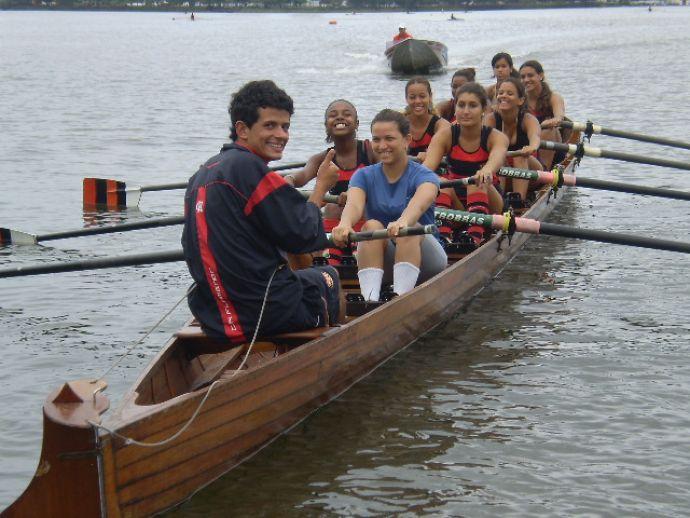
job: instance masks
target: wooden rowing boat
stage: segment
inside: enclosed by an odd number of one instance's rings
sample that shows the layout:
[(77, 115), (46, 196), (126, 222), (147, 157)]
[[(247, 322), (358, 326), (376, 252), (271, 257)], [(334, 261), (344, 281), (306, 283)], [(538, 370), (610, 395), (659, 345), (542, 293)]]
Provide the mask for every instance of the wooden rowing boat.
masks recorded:
[(399, 42), (390, 42), (387, 47), (385, 53), (389, 66), (394, 73), (409, 74), (426, 74), (443, 71), (448, 61), (448, 51), (446, 46), (442, 43), (435, 41), (410, 38)]
[[(172, 337), (124, 397), (119, 407), (104, 420), (101, 416), (109, 407), (104, 381), (81, 380), (67, 383), (49, 396), (44, 405), (44, 440), (39, 465), (30, 486), (1, 516), (146, 516), (175, 506), (263, 448), (321, 406), (329, 402), (417, 338), (450, 317), (496, 275), (527, 241), (529, 234), (514, 234), (510, 243), (500, 231), (476, 251), (456, 259), (447, 269), (403, 296), (397, 297), (357, 317), (353, 302), (348, 323), (341, 326), (260, 338), (247, 356), (243, 370), (238, 370), (248, 346), (236, 346), (207, 337), (192, 322)], [(547, 216), (556, 205), (545, 187), (524, 216), (540, 220)], [(347, 279), (347, 267), (343, 267), (343, 288), (354, 288)]]

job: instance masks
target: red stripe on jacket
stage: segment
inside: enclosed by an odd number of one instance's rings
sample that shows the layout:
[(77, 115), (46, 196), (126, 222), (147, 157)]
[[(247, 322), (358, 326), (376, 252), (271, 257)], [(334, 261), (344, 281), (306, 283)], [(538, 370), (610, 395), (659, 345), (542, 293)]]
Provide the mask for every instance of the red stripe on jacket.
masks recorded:
[(277, 189), (288, 184), (281, 176), (274, 172), (268, 172), (259, 183), (245, 205), (244, 213), (247, 217), (251, 214), (255, 206), (259, 204), (260, 202)]
[(195, 216), (200, 253), (205, 274), (210, 290), (217, 305), (221, 318), (226, 336), (234, 343), (247, 342), (236, 311), (222, 283), (215, 258), (210, 248), (208, 240), (208, 228), (205, 211), (206, 201), (206, 187), (199, 187), (195, 207)]

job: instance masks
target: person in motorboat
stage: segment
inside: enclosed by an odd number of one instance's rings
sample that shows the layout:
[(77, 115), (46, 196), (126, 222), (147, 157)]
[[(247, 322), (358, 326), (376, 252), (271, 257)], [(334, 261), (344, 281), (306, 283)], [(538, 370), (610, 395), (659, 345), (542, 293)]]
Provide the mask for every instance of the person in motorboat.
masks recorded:
[[(431, 140), (424, 165), (434, 171), (445, 155), (449, 179), (474, 177), (475, 184), (454, 188), (456, 194), (468, 211), (482, 214), (497, 213), (503, 209), (503, 198), (497, 189), (499, 182), (495, 174), (504, 163), (509, 142), (507, 137), (498, 130), (483, 125), (483, 115), (489, 102), (485, 90), (479, 83), (468, 83), (459, 88), (456, 109), (456, 123), (439, 131)], [(484, 228), (479, 225), (470, 225), (467, 232), (476, 246), (480, 245), (484, 238)]]
[[(327, 143), (333, 143), (331, 147), (310, 157), (304, 169), (294, 174), (285, 175), (285, 179), (297, 187), (302, 187), (317, 176), (319, 168), (326, 158), (330, 156), (330, 161), (335, 165), (338, 176), (337, 182), (328, 193), (340, 196), (339, 203), (327, 203), (323, 209), (324, 218), (323, 220), (325, 232), (329, 232), (338, 224), (346, 198), (349, 182), (353, 174), (361, 168), (377, 162), (369, 141), (356, 138), (359, 125), (358, 112), (352, 102), (343, 99), (338, 99), (331, 102), (325, 110), (324, 121)], [(352, 255), (352, 250), (349, 246), (344, 249), (333, 247), (329, 248), (329, 264), (340, 264), (342, 255)], [(363, 221), (354, 224), (355, 231), (360, 230)]]
[(337, 323), (340, 309), (338, 273), (330, 266), (291, 271), (284, 252), (298, 254), (324, 249), (328, 243), (321, 220), (320, 204), (325, 193), (337, 181), (337, 174), (326, 159), (319, 169), (313, 193), (308, 202), (278, 174), (269, 171), (267, 163), (281, 158), (289, 137), (290, 120), (294, 110), (292, 99), (271, 81), (251, 81), (233, 94), (228, 111), (231, 119), (231, 143), (226, 144), (191, 177), (185, 195), (185, 220), (182, 238), (184, 256), (195, 284), (187, 296), (191, 311), (207, 334), (239, 344), (250, 341), (256, 332), (263, 336), (312, 328)]
[(404, 40), (413, 38), (413, 36), (409, 33), (407, 31), (405, 26), (401, 24), (398, 29), (399, 29), (399, 32), (393, 38), (393, 42), (398, 43), (396, 42), (400, 42)]
[(375, 116), (371, 123), (372, 145), (380, 160), (378, 164), (368, 166), (357, 171), (350, 181), (347, 200), (339, 225), (334, 228), (332, 235), (336, 244), (344, 245), (354, 224), (364, 216), (366, 220), (362, 230), (387, 229), (391, 239), (359, 242), (357, 258), (360, 287), (363, 297), (368, 301), (379, 301), (382, 282), (393, 282), (393, 291), (400, 296), (413, 289), (418, 281), (423, 282), (444, 269), (447, 264), (447, 257), (438, 239), (430, 234), (419, 236), (397, 237), (401, 228), (421, 224), (434, 224), (434, 202), (439, 189), (439, 177), (432, 171), (408, 157), (407, 150), (410, 141), (409, 122), (399, 111), (384, 109)]
[[(507, 165), (523, 169), (540, 169), (541, 164), (536, 158), (536, 154), (539, 149), (541, 130), (538, 120), (531, 114), (527, 112), (525, 90), (520, 80), (513, 77), (508, 77), (499, 84), (497, 92), (497, 102), (493, 112), (485, 116), (485, 122), (486, 126), (498, 129), (508, 137), (509, 143), (508, 151), (519, 151), (519, 156), (507, 158)], [(520, 199), (512, 198), (512, 205), (516, 208), (522, 208), (527, 200), (529, 180), (515, 178), (509, 179), (502, 177), (500, 181), (503, 191), (507, 192), (507, 181), (511, 182), (509, 190), (520, 195)]]

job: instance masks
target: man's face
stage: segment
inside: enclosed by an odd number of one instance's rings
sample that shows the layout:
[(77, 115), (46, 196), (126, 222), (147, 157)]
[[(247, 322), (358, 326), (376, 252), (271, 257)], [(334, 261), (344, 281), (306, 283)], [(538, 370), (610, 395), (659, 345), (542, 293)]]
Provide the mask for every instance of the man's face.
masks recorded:
[(273, 108), (258, 108), (259, 118), (250, 128), (243, 120), (236, 123), (237, 139), (238, 143), (246, 146), (267, 161), (280, 160), (289, 138), (290, 116), (289, 111)]

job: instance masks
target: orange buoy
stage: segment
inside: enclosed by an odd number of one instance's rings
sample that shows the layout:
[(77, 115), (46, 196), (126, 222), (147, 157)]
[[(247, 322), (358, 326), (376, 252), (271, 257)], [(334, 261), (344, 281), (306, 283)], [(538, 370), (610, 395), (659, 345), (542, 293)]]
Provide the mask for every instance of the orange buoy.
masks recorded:
[(329, 23), (331, 25), (335, 25), (337, 24), (337, 20), (330, 20)]

